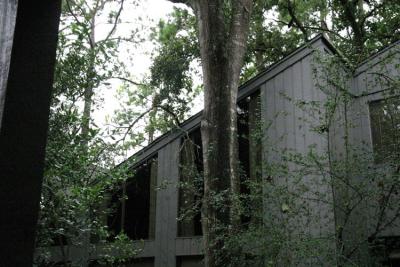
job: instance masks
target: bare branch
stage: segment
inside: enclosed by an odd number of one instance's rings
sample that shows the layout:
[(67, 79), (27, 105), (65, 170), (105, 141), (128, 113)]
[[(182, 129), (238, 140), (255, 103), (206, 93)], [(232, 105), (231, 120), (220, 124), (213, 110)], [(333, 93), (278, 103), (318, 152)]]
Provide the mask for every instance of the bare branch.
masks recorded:
[(177, 4), (184, 4), (190, 6), (190, 0), (168, 0), (171, 2)]
[(181, 123), (177, 115), (172, 111), (166, 107), (161, 105), (155, 105), (153, 106), (159, 108), (163, 110), (173, 117), (174, 120), (177, 126), (179, 126)]
[(119, 9), (115, 18), (113, 26), (109, 33), (107, 35), (105, 39), (103, 40), (108, 40), (112, 35), (115, 31), (118, 24), (119, 19), (123, 9), (124, 1), (125, 0), (121, 0), (120, 8)]
[(112, 76), (108, 78), (111, 79), (118, 79), (132, 84), (138, 86), (144, 86), (147, 85), (142, 83), (136, 82), (134, 81), (124, 77), (116, 76)]

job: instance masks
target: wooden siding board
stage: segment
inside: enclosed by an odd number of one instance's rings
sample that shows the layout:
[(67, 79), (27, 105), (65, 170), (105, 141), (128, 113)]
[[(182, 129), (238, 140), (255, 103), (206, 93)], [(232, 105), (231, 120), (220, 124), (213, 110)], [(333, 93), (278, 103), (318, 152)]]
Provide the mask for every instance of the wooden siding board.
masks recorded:
[[(159, 190), (162, 197), (162, 208), (161, 215), (162, 213), (161, 223), (162, 221), (161, 229), (161, 233), (159, 241), (160, 243), (160, 254), (156, 256), (158, 256), (162, 266), (167, 266), (167, 250), (168, 242), (167, 235), (168, 227), (167, 229), (168, 220), (167, 216), (168, 212), (168, 204), (167, 199), (166, 190), (167, 189), (163, 188)], [(165, 152), (164, 154), (164, 158), (162, 159), (163, 163), (163, 175), (162, 179), (164, 183), (168, 183), (168, 176), (169, 176), (167, 160), (169, 159), (169, 154), (170, 146), (168, 145), (163, 148)]]
[[(264, 111), (267, 109), (266, 88), (266, 84), (264, 84), (260, 86), (260, 93), (261, 117), (262, 127), (261, 131), (263, 132), (263, 136), (262, 137), (261, 142), (262, 147), (266, 147), (267, 146), (266, 129), (267, 119), (266, 115)], [(264, 173), (265, 161), (266, 163), (267, 158), (266, 149), (262, 149), (262, 172)], [(264, 174), (262, 174), (263, 178), (266, 178)]]
[(165, 258), (164, 251), (165, 229), (166, 220), (165, 217), (165, 196), (164, 189), (159, 189), (163, 187), (164, 181), (167, 174), (165, 170), (166, 162), (165, 158), (168, 158), (168, 152), (167, 154), (168, 147), (164, 147), (163, 149), (159, 150), (158, 155), (158, 175), (157, 184), (159, 188), (157, 192), (156, 227), (156, 238), (155, 236), (156, 244), (155, 267), (163, 266), (163, 259)]
[(156, 239), (155, 267), (168, 266), (175, 266), (175, 254), (176, 248), (175, 241), (177, 234), (177, 223), (176, 219), (177, 213), (177, 192), (176, 187), (179, 177), (178, 154), (179, 150), (180, 140), (176, 139), (175, 141), (162, 148), (159, 152), (158, 158), (159, 166), (159, 179), (157, 179), (158, 185), (162, 187), (157, 191), (157, 202)]
[[(271, 100), (272, 104), (270, 112), (271, 116), (272, 114), (271, 121), (271, 127), (272, 137), (270, 141), (271, 145), (276, 142), (276, 144), (278, 143), (279, 139), (278, 130), (277, 119), (279, 116), (278, 106), (277, 101), (277, 89), (278, 79), (276, 76), (272, 81), (272, 86), (270, 90), (271, 93), (269, 97)], [(271, 155), (270, 161), (274, 162), (278, 160), (278, 156), (276, 152), (271, 151), (270, 155)], [(280, 147), (278, 146), (275, 148), (277, 149)]]
[[(295, 133), (294, 138), (294, 144), (297, 149), (305, 150), (305, 135), (303, 131), (304, 127), (302, 121), (304, 117), (304, 110), (299, 108), (295, 103), (293, 103), (294, 111), (293, 110), (294, 124), (294, 129)], [(303, 99), (303, 83), (297, 81), (301, 81), (302, 75), (302, 71), (301, 64), (295, 64), (293, 68), (293, 77), (292, 75), (293, 81), (293, 101), (295, 102)]]
[(177, 185), (179, 181), (179, 168), (178, 164), (180, 143), (180, 139), (176, 139), (173, 143), (170, 144), (170, 156), (169, 160), (170, 174), (169, 180), (171, 184), (170, 185), (168, 191), (168, 205), (169, 203), (168, 216), (168, 266), (176, 266), (175, 249), (175, 240), (177, 236), (177, 222), (178, 202), (178, 198)]
[(176, 248), (177, 248), (176, 252), (176, 256), (182, 256), (197, 255), (201, 255), (203, 254), (202, 249), (202, 237), (196, 236), (194, 237), (180, 237), (176, 239)]
[[(298, 147), (298, 153), (304, 156), (307, 154), (311, 144), (313, 144), (314, 138), (314, 134), (311, 130), (311, 124), (315, 123), (312, 117), (313, 114), (310, 115), (310, 111), (309, 104), (307, 104), (303, 109), (303, 128), (304, 142), (304, 146)], [(303, 101), (306, 101), (306, 103), (309, 103), (309, 101), (315, 100), (311, 84), (309, 80), (310, 78), (310, 60), (305, 58), (301, 62), (301, 71), (302, 69), (301, 81), (303, 93)], [(304, 177), (304, 181), (305, 185), (309, 187), (311, 186), (310, 177)], [(308, 226), (304, 230), (311, 234), (313, 227), (311, 224), (305, 224)], [(311, 197), (311, 192), (307, 191), (309, 192), (305, 192), (305, 197)], [(307, 203), (309, 211), (312, 210), (311, 203)], [(312, 213), (311, 216), (315, 216)]]
[[(314, 96), (313, 91), (311, 87), (311, 82), (309, 81), (310, 77), (310, 70), (309, 65), (310, 63), (308, 59), (303, 59), (301, 63), (302, 65), (302, 82), (301, 80), (303, 87), (303, 100), (305, 101), (309, 101), (314, 100)], [(314, 122), (314, 119), (310, 116), (308, 116), (309, 112), (307, 107), (306, 107), (304, 119), (308, 119), (304, 122), (305, 142), (305, 150), (303, 151), (298, 151), (302, 153), (307, 153), (309, 147), (313, 142), (314, 138), (314, 134), (311, 130), (311, 126)]]
[[(160, 191), (158, 190), (157, 189), (156, 206), (156, 226), (155, 233), (156, 231), (155, 240), (156, 243), (155, 248), (155, 266), (157, 267), (161, 265), (160, 258), (161, 250), (161, 246), (160, 239), (162, 231), (162, 198), (161, 200), (162, 195)], [(166, 150), (162, 149), (158, 151), (158, 155), (157, 182), (157, 187), (159, 188), (163, 179), (163, 172), (164, 170), (163, 165), (165, 156), (165, 151)]]
[(264, 126), (263, 124), (263, 135), (264, 159), (267, 164), (272, 161), (272, 153), (270, 145), (273, 139), (274, 129), (275, 125), (274, 124), (273, 115), (275, 110), (274, 105), (273, 97), (271, 97), (274, 92), (273, 83), (273, 79), (263, 86), (264, 90), (262, 91), (263, 99), (262, 114)]

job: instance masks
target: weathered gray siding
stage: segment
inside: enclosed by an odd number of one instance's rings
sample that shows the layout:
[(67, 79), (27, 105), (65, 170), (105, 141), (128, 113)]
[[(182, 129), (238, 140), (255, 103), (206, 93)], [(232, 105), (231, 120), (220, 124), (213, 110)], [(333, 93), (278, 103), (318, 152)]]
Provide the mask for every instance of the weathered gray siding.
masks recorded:
[[(383, 99), (387, 88), (387, 79), (396, 79), (400, 73), (395, 66), (400, 61), (399, 48), (396, 44), (385, 49), (367, 60), (356, 69), (353, 75), (347, 73), (348, 81), (342, 83), (344, 88), (349, 91), (351, 96), (345, 106), (342, 98), (337, 108), (333, 122), (330, 129), (330, 145), (332, 160), (337, 160), (346, 163), (346, 153), (349, 153), (350, 158), (354, 155), (361, 156), (361, 160), (367, 160), (366, 156), (371, 156), (373, 151), (369, 107), (369, 103), (372, 101)], [(346, 224), (343, 234), (343, 239), (345, 246), (350, 250), (358, 246), (359, 248), (352, 256), (360, 262), (366, 264), (371, 262), (369, 252), (367, 247), (359, 247), (360, 240), (366, 240), (375, 230), (377, 219), (377, 211), (376, 206), (378, 199), (373, 202), (369, 201), (362, 201), (358, 203), (356, 208), (350, 214), (345, 216), (338, 208), (336, 211), (336, 219), (339, 225)], [(348, 186), (342, 184), (335, 188), (336, 197), (335, 202), (337, 206), (345, 207), (347, 202), (353, 205), (359, 201), (359, 198), (354, 190), (349, 190)], [(361, 170), (359, 175), (351, 178), (350, 184), (357, 186), (369, 186), (368, 190), (372, 190), (379, 189), (376, 182), (365, 180), (365, 175), (361, 175)], [(400, 228), (391, 227), (381, 233), (381, 235), (398, 235)], [(346, 136), (348, 136), (348, 145), (346, 149)], [(370, 158), (371, 163), (366, 163), (373, 165), (373, 159)], [(354, 168), (362, 168), (362, 166), (354, 166)], [(344, 72), (347, 70), (343, 67)]]
[(353, 129), (351, 133), (352, 143), (360, 145), (364, 143), (372, 149), (372, 143), (371, 130), (369, 118), (369, 103), (372, 101), (383, 99), (388, 88), (387, 87), (386, 79), (398, 79), (400, 72), (399, 61), (400, 63), (400, 42), (386, 49), (361, 65), (356, 71), (354, 75), (352, 84), (353, 94), (357, 97), (351, 104), (351, 118), (354, 125)]
[[(353, 79), (353, 88), (354, 92), (357, 96), (351, 104), (350, 116), (352, 125), (350, 132), (351, 146), (359, 147), (367, 151), (373, 152), (371, 125), (370, 117), (369, 104), (373, 101), (381, 100), (390, 97), (389, 93), (388, 80), (398, 81), (400, 74), (400, 42), (397, 42), (369, 59), (356, 70)], [(363, 223), (367, 229), (366, 235), (369, 235), (375, 231), (377, 220), (377, 210), (373, 209), (377, 207), (370, 206), (363, 211), (367, 216)], [(380, 236), (398, 236), (400, 232), (400, 221), (398, 218), (397, 226), (389, 227), (380, 233)], [(384, 170), (385, 166), (381, 164), (375, 166)], [(376, 187), (378, 191), (377, 184), (371, 182), (371, 187)], [(399, 87), (396, 93), (399, 96)]]
[[(270, 78), (261, 87), (262, 120), (264, 124), (263, 155), (263, 160), (266, 178), (271, 179), (275, 185), (286, 187), (289, 192), (301, 194), (299, 199), (304, 199), (304, 206), (307, 210), (307, 215), (303, 214), (289, 219), (293, 222), (289, 226), (291, 234), (319, 238), (333, 235), (335, 230), (332, 195), (329, 183), (322, 175), (313, 173), (300, 178), (300, 182), (295, 180), (296, 170), (300, 167), (289, 160), (287, 164), (288, 174), (280, 176), (272, 171), (272, 178), (267, 166), (272, 166), (276, 163), (282, 163), (284, 154), (298, 154), (305, 158), (311, 149), (318, 155), (326, 155), (328, 142), (326, 133), (318, 133), (313, 129), (322, 125), (321, 117), (324, 113), (323, 104), (326, 100), (326, 95), (314, 84), (313, 69), (316, 64), (313, 60), (314, 55), (322, 51), (323, 44), (317, 44), (301, 57), (296, 57), (282, 66), (281, 71)], [(267, 217), (269, 212), (279, 213), (278, 217), (285, 217), (281, 209), (281, 203), (265, 203), (265, 213)], [(309, 188), (307, 192), (300, 193), (299, 187), (300, 183)], [(314, 201), (320, 197), (322, 201)], [(302, 101), (306, 105), (299, 105)], [(333, 248), (335, 244), (329, 244)], [(315, 199), (310, 201), (305, 199)]]
[(159, 189), (157, 197), (156, 218), (156, 235), (155, 239), (156, 245), (156, 254), (155, 265), (156, 267), (169, 266), (176, 266), (175, 251), (175, 240), (177, 236), (177, 207), (178, 201), (177, 184), (179, 180), (179, 157), (180, 139), (178, 138), (161, 149), (158, 153), (158, 177), (157, 182)]

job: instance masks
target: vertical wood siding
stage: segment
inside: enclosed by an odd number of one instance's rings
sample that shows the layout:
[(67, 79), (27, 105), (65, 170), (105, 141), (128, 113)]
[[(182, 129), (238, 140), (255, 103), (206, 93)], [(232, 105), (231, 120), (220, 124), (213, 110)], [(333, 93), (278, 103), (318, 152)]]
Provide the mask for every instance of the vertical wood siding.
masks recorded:
[(156, 244), (155, 267), (171, 266), (176, 266), (175, 251), (175, 240), (177, 236), (177, 208), (178, 201), (177, 184), (179, 180), (179, 157), (180, 139), (178, 138), (161, 149), (158, 153), (158, 177), (157, 182), (159, 189), (157, 194), (156, 221), (156, 236), (155, 240)]
[[(351, 104), (350, 117), (352, 125), (350, 129), (350, 135), (351, 145), (368, 151), (373, 152), (372, 136), (369, 106), (370, 102), (385, 99), (388, 95), (386, 79), (398, 80), (400, 76), (400, 69), (399, 65), (400, 59), (400, 43), (397, 43), (366, 62), (356, 70), (353, 80), (353, 90), (358, 96)], [(377, 220), (376, 216), (377, 212), (369, 207), (362, 211), (363, 212), (370, 215), (362, 222), (369, 232), (365, 233), (368, 235), (374, 231)], [(397, 220), (397, 227), (389, 227), (380, 234), (383, 236), (398, 236), (400, 232), (400, 220)], [(376, 186), (376, 184), (371, 183), (371, 186)], [(386, 76), (378, 75), (380, 73)]]
[[(281, 162), (281, 158), (284, 151), (291, 151), (305, 156), (312, 147), (317, 154), (322, 155), (327, 151), (327, 135), (317, 133), (313, 129), (322, 123), (317, 114), (310, 114), (307, 108), (300, 108), (297, 102), (302, 101), (308, 102), (316, 100), (323, 112), (323, 104), (327, 97), (320, 89), (315, 86), (313, 76), (313, 54), (308, 54), (270, 79), (263, 85), (261, 94), (262, 116), (264, 124), (263, 153), (263, 161), (265, 165)], [(333, 205), (326, 204), (321, 201), (308, 201), (307, 206), (311, 217), (317, 221), (310, 221), (308, 217), (297, 218), (302, 222), (303, 228), (299, 227), (298, 231), (316, 238), (334, 234), (334, 220)], [(316, 175), (310, 175), (302, 178), (302, 182), (315, 192), (325, 194), (327, 199), (332, 200), (331, 190), (327, 182), (323, 182), (323, 177)], [(276, 185), (285, 185), (289, 190), (295, 190), (295, 183), (290, 175), (284, 175), (284, 177), (271, 177)], [(265, 206), (266, 212), (281, 212), (279, 207), (272, 207)], [(295, 172), (296, 165), (289, 162), (288, 167), (289, 171)], [(310, 192), (305, 192), (304, 197), (312, 197)]]

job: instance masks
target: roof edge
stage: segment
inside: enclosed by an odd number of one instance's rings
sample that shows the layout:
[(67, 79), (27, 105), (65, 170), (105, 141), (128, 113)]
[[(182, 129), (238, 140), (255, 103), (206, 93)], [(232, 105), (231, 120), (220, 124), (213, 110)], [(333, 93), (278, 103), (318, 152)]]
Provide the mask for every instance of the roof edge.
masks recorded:
[[(358, 65), (355, 69), (354, 74), (354, 76), (358, 76), (359, 74), (363, 72), (367, 69), (371, 67), (367, 64), (373, 62), (374, 60), (381, 61), (381, 58), (378, 57), (384, 56), (385, 57), (384, 53), (385, 54), (389, 52), (395, 47), (400, 46), (400, 40), (398, 40), (389, 45), (384, 47), (375, 53), (374, 53), (368, 57), (360, 63)], [(372, 63), (372, 65), (378, 64), (377, 63), (377, 62)], [(397, 51), (393, 52), (396, 53)]]
[[(252, 93), (252, 85), (256, 89), (258, 88), (257, 83), (260, 80), (273, 70), (286, 62), (288, 62), (295, 56), (304, 50), (318, 47), (318, 42), (321, 41), (332, 53), (340, 55), (340, 54), (328, 38), (324, 34), (320, 33), (315, 36), (307, 42), (303, 44), (278, 61), (269, 66), (252, 78), (241, 84), (238, 89), (238, 97), (237, 101), (239, 101), (246, 97)], [(180, 137), (182, 133), (177, 129), (172, 129), (157, 138), (145, 147), (131, 155), (127, 160), (137, 157), (140, 158), (138, 161), (133, 164), (133, 167), (137, 166), (141, 162), (151, 157), (161, 148), (173, 140)], [(190, 131), (199, 126), (201, 118), (202, 110), (190, 117), (179, 125), (179, 129), (183, 131)], [(154, 151), (150, 152), (142, 158), (140, 157), (150, 150), (155, 147), (157, 148)], [(123, 165), (125, 161), (117, 165), (118, 166)], [(161, 143), (165, 141), (165, 145)]]

